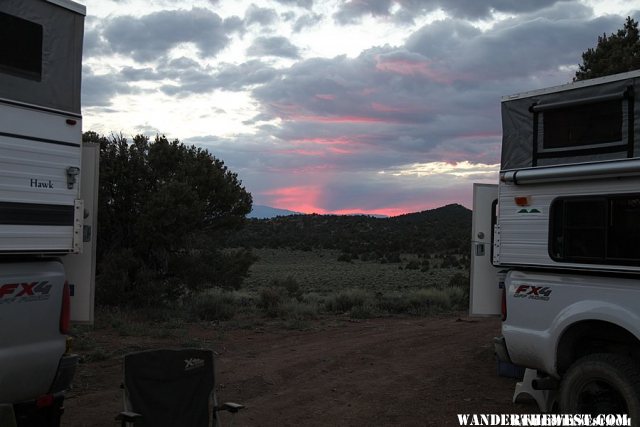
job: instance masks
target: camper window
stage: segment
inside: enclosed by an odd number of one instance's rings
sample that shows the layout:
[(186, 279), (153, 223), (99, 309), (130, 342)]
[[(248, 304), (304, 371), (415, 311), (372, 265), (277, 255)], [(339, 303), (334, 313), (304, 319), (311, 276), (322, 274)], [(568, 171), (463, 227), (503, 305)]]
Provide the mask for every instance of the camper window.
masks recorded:
[(42, 55), (43, 27), (36, 23), (7, 14), (0, 12), (0, 72), (28, 79), (40, 81), (42, 74)]
[(622, 100), (612, 100), (603, 102), (553, 110), (543, 112), (543, 149), (576, 148), (593, 145), (614, 143), (622, 141)]
[(533, 125), (534, 141), (532, 165), (537, 167), (540, 159), (558, 159), (588, 155), (602, 155), (616, 153), (621, 153), (623, 157), (633, 157), (633, 122), (634, 98), (632, 89), (628, 87), (625, 91), (588, 98), (552, 103), (536, 103), (529, 108), (533, 115)]
[(551, 204), (549, 253), (554, 260), (564, 262), (630, 265), (640, 264), (640, 246), (636, 244), (640, 238), (640, 194), (558, 198)]

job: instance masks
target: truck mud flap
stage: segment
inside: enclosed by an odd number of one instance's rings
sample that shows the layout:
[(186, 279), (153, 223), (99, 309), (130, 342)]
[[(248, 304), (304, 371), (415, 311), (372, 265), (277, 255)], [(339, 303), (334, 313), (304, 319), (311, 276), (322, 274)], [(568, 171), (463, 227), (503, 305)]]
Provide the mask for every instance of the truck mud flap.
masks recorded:
[(63, 392), (69, 388), (73, 379), (79, 360), (79, 356), (75, 354), (66, 354), (61, 358), (56, 375), (49, 392), (53, 394)]

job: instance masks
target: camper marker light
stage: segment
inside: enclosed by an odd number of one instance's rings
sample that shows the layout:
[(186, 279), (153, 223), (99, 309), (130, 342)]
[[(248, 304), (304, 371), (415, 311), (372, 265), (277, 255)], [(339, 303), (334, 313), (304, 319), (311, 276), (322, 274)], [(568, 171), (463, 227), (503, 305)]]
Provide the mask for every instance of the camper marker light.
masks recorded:
[(520, 207), (529, 206), (531, 202), (531, 196), (515, 196), (514, 199), (517, 206), (522, 206)]

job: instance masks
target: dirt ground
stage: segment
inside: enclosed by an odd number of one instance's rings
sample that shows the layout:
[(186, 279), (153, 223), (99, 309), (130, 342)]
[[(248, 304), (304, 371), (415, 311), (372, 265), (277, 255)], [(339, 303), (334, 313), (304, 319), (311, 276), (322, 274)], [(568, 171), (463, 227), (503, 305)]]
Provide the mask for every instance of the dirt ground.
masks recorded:
[[(190, 327), (188, 336), (211, 343), (217, 354), (216, 364), (218, 397), (222, 401), (233, 401), (245, 404), (247, 408), (233, 418), (233, 426), (456, 426), (458, 413), (525, 413), (538, 412), (534, 404), (511, 404), (515, 380), (497, 376), (491, 341), (499, 332), (499, 321), (495, 319), (471, 319), (455, 316), (430, 318), (392, 318), (352, 321), (347, 319), (320, 322), (310, 330), (296, 331), (267, 326), (252, 330), (240, 329), (221, 332), (218, 326), (195, 325)], [(121, 355), (135, 349), (177, 346), (170, 338), (121, 337), (109, 328), (92, 332), (97, 344), (110, 349), (113, 356), (103, 361), (82, 363), (66, 402), (62, 426), (77, 427), (115, 426), (114, 416), (121, 410)]]

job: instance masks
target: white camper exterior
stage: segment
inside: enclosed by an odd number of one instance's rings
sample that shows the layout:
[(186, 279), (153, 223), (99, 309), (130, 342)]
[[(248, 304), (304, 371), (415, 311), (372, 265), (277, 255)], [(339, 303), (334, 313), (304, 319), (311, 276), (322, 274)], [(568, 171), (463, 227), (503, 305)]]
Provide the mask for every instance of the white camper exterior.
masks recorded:
[[(470, 313), (503, 315), (502, 336), (495, 340), (498, 358), (532, 370), (516, 390), (514, 401), (523, 389), (534, 395), (542, 410), (560, 409), (572, 413), (628, 413), (634, 421), (640, 418), (640, 238), (640, 71), (625, 73), (506, 97), (502, 99), (503, 144), (497, 195), (487, 194), (497, 202), (497, 208), (486, 209), (492, 200), (474, 201), (474, 224)], [(478, 228), (493, 216), (492, 257), (478, 250)], [(481, 199), (479, 187), (473, 190)]]
[(68, 336), (70, 321), (93, 322), (93, 288), (98, 172), (98, 146), (82, 145), (82, 119), (80, 109), (81, 56), (85, 7), (69, 0), (1, 0), (0, 5), (0, 154), (0, 317), (3, 326), (0, 330), (0, 425), (60, 425), (64, 396), (71, 383), (79, 357), (71, 353)]
[(503, 98), (503, 142), (502, 169), (500, 173), (498, 238), (494, 253), (494, 264), (584, 270), (623, 271), (639, 271), (640, 257), (623, 258), (629, 254), (609, 254), (614, 248), (598, 248), (601, 254), (580, 254), (578, 246), (596, 245), (589, 238), (602, 241), (607, 231), (596, 232), (593, 227), (604, 227), (604, 224), (574, 225), (572, 230), (559, 230), (569, 225), (553, 224), (554, 211), (558, 220), (569, 215), (565, 220), (578, 220), (578, 212), (562, 214), (558, 204), (567, 201), (572, 211), (582, 205), (587, 209), (600, 205), (587, 202), (591, 196), (617, 195), (616, 200), (632, 200), (624, 196), (640, 191), (640, 120), (636, 93), (640, 94), (640, 73), (632, 72)]
[(3, 56), (0, 60), (0, 254), (77, 253), (81, 251), (84, 209), (80, 195), (80, 186), (82, 121), (80, 113), (80, 80), (84, 11), (84, 7), (68, 1), (33, 1), (5, 0), (0, 3), (0, 33), (3, 39), (12, 41), (3, 47)]

